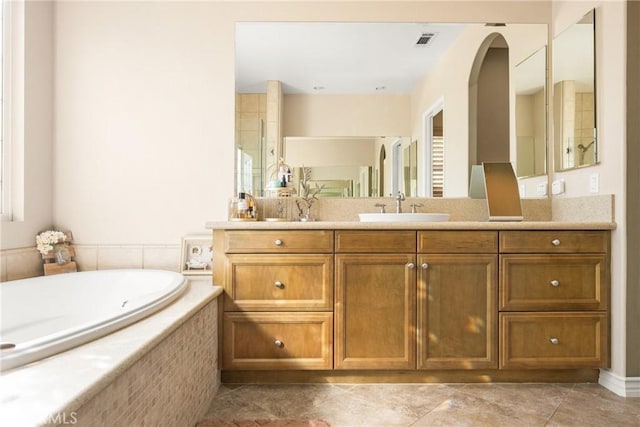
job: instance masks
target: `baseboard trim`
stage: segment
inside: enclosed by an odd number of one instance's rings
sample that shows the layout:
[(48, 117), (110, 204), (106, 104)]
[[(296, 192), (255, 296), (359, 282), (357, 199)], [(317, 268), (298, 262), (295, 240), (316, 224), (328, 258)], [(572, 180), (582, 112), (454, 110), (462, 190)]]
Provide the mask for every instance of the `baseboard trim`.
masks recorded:
[(616, 394), (623, 397), (640, 397), (640, 377), (623, 377), (606, 370), (601, 370), (599, 378), (599, 384)]
[(564, 370), (402, 370), (398, 371), (388, 370), (312, 370), (300, 371), (292, 370), (266, 371), (244, 371), (222, 370), (222, 382), (228, 384), (267, 383), (453, 383), (528, 382), (543, 383), (547, 382), (560, 383), (598, 383), (599, 369), (586, 369)]

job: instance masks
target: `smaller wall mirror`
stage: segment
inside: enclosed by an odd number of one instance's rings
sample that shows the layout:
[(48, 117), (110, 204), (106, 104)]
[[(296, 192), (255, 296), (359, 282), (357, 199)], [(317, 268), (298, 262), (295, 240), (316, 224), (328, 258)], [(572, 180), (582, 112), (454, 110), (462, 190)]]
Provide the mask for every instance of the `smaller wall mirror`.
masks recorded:
[(520, 178), (542, 175), (546, 174), (546, 158), (547, 152), (546, 135), (547, 131), (546, 124), (546, 45), (516, 66), (514, 78), (516, 97), (516, 106), (515, 110), (516, 120), (516, 175)]
[(598, 145), (596, 129), (595, 38), (595, 11), (591, 10), (579, 21), (564, 31), (553, 40), (553, 116), (555, 159), (555, 169), (558, 171), (594, 165), (598, 162)]

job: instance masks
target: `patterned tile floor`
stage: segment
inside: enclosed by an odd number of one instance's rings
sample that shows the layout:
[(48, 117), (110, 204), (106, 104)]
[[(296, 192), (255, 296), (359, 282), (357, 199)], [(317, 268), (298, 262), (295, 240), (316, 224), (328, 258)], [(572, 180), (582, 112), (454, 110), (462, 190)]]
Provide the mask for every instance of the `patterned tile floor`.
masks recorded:
[(335, 384), (312, 384), (308, 385), (288, 384), (252, 385), (222, 385), (208, 412), (207, 417), (227, 420), (250, 419), (321, 419), (333, 426), (514, 426), (518, 427), (537, 426), (640, 426), (640, 398), (622, 398), (596, 384)]

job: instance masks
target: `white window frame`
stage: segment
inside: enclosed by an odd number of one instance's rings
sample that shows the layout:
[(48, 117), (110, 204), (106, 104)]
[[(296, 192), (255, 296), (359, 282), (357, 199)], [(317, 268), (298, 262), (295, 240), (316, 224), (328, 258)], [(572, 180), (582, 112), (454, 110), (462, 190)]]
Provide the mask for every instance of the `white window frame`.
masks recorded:
[(10, 37), (11, 33), (11, 2), (2, 0), (2, 50), (1, 54), (2, 78), (1, 84), (2, 88), (0, 109), (2, 116), (2, 122), (0, 139), (0, 160), (2, 165), (0, 180), (0, 212), (2, 221), (11, 220), (11, 155), (10, 144), (11, 126), (10, 107), (11, 69), (10, 65), (11, 49)]
[[(432, 151), (433, 118), (435, 116), (441, 111), (444, 111), (444, 97), (440, 97), (423, 115), (423, 142), (424, 140), (423, 162), (426, 166), (423, 178), (424, 191), (425, 197), (433, 197), (432, 178), (433, 174)], [(444, 191), (444, 182), (443, 184), (443, 193)], [(443, 160), (443, 168), (445, 166)]]
[(24, 217), (24, 144), (22, 132), (24, 125), (23, 101), (24, 95), (24, 22), (25, 4), (24, 0), (2, 0), (3, 17), (2, 36), (2, 106), (1, 110), (2, 118), (2, 141), (0, 145), (2, 168), (1, 187), (0, 191), (1, 203), (0, 218), (3, 222), (8, 221), (22, 221)]

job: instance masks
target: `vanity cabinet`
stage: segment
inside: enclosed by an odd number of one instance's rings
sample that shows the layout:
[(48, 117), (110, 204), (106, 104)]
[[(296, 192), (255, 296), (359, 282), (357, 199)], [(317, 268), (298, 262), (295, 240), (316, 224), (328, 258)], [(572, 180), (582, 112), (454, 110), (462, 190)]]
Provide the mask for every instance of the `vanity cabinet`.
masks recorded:
[(414, 369), (416, 365), (415, 359), (416, 255), (416, 231), (381, 231), (337, 230), (336, 234), (335, 277), (335, 369)]
[(497, 325), (498, 231), (419, 231), (418, 239), (418, 369), (497, 369)]
[(232, 370), (315, 369), (332, 369), (333, 354), (333, 231), (259, 231), (235, 230), (217, 233), (214, 237), (222, 240), (225, 254), (223, 262), (218, 264), (218, 271), (224, 275), (225, 296), (224, 300), (222, 368)]
[(297, 224), (288, 229), (214, 229), (214, 282), (223, 284), (225, 292), (221, 308), (220, 358), (223, 375), (239, 382), (285, 378), (291, 382), (335, 378), (385, 378), (392, 381), (466, 381), (489, 375), (493, 380), (524, 381), (538, 380), (595, 381), (599, 368), (609, 366), (610, 232), (606, 230), (538, 230), (490, 228), (470, 229), (417, 228), (411, 229), (378, 228), (367, 225), (323, 230), (313, 228), (316, 224)]
[(502, 231), (500, 235), (500, 262), (501, 266), (500, 283), (500, 367), (504, 369), (522, 369), (598, 367), (607, 367), (609, 363), (609, 327), (608, 323), (609, 295), (609, 245), (610, 237), (608, 231)]

